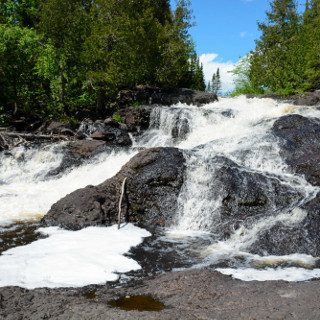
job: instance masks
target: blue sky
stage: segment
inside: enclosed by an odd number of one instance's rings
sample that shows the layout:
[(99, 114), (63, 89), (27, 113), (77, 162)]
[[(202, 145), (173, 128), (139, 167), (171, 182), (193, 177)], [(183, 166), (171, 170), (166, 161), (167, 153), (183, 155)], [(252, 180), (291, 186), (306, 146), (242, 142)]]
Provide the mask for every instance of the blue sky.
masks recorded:
[[(190, 29), (190, 33), (196, 45), (196, 50), (204, 67), (205, 78), (207, 82), (219, 66), (221, 75), (223, 92), (233, 89), (233, 82), (232, 75), (228, 73), (239, 59), (255, 48), (254, 40), (259, 38), (260, 34), (257, 25), (257, 21), (264, 21), (266, 17), (265, 12), (270, 9), (269, 0), (191, 0), (196, 26)], [(170, 1), (174, 4), (174, 0)]]

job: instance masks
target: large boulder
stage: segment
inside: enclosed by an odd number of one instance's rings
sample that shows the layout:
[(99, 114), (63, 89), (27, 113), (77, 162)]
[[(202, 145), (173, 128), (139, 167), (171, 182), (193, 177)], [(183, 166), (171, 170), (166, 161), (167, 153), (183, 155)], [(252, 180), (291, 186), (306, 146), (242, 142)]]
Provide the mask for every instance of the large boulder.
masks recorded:
[(283, 116), (274, 123), (272, 131), (280, 140), (281, 155), (282, 155), (287, 163), (296, 173), (304, 175), (307, 181), (313, 185), (320, 186), (320, 119), (314, 118), (307, 118), (296, 114)]
[(128, 147), (132, 146), (132, 142), (127, 130), (122, 128), (118, 122), (111, 118), (108, 118), (103, 121), (99, 120), (93, 121), (89, 119), (83, 121), (80, 126), (77, 132), (78, 138), (85, 137), (90, 138), (94, 140), (99, 140), (104, 141), (108, 146), (115, 147)]
[(280, 221), (269, 229), (259, 235), (256, 241), (252, 245), (250, 251), (253, 253), (263, 255), (267, 254), (272, 255), (304, 254), (308, 254), (316, 257), (320, 257), (320, 195), (318, 194), (314, 199), (302, 205), (300, 209), (304, 210), (300, 214), (304, 213), (304, 217), (300, 223), (296, 224), (291, 224), (290, 221)]
[(221, 204), (220, 211), (223, 216), (234, 217), (244, 219), (251, 216), (265, 215), (265, 216), (273, 214), (274, 211), (281, 210), (302, 199), (302, 196), (296, 191), (288, 187), (285, 183), (281, 183), (278, 177), (270, 175), (266, 176), (239, 165), (227, 158), (218, 156), (214, 158), (211, 163), (216, 168), (213, 177), (212, 197), (217, 198), (221, 198)]
[(300, 94), (288, 96), (285, 96), (271, 92), (268, 92), (262, 95), (251, 94), (247, 94), (246, 97), (249, 98), (270, 98), (276, 100), (292, 103), (295, 105), (304, 106), (320, 106), (320, 90), (316, 90), (316, 91)]
[(152, 111), (152, 109), (157, 106), (155, 105), (140, 105), (138, 106), (134, 106), (123, 108), (118, 111), (118, 115), (120, 116), (122, 123), (126, 125), (128, 129), (128, 131), (136, 131), (139, 126), (139, 129), (145, 130), (149, 128), (150, 120), (150, 115)]
[(206, 225), (219, 240), (224, 240), (228, 238), (240, 227), (251, 228), (251, 226), (262, 218), (271, 218), (284, 211), (299, 204), (302, 198), (301, 194), (283, 182), (276, 176), (262, 174), (245, 167), (239, 165), (227, 158), (220, 156), (216, 156), (206, 164), (211, 174), (208, 173), (207, 181), (208, 189), (203, 191), (207, 202), (205, 210), (210, 219), (204, 219)]
[(209, 164), (214, 167), (214, 173), (212, 177), (210, 199), (221, 199), (219, 210), (219, 218), (213, 213), (217, 224), (212, 224), (212, 231), (220, 240), (229, 238), (238, 228), (244, 227), (255, 234), (253, 226), (259, 224), (260, 228), (251, 241), (244, 241), (243, 250), (260, 255), (284, 255), (298, 253), (320, 256), (320, 195), (305, 203), (300, 192), (277, 176), (264, 175), (243, 167), (224, 157), (214, 157)]
[(88, 186), (73, 192), (60, 200), (52, 206), (50, 210), (42, 220), (42, 224), (48, 226), (57, 225), (69, 229), (75, 230), (94, 225), (109, 225), (117, 222), (118, 208), (122, 183), (125, 178), (127, 178), (125, 193), (123, 199), (123, 210), (122, 214), (125, 215), (128, 210), (132, 220), (139, 221), (146, 225), (159, 224), (164, 224), (171, 220), (175, 213), (177, 208), (177, 200), (183, 181), (185, 166), (185, 162), (183, 154), (179, 149), (173, 148), (156, 148), (144, 150), (134, 157), (112, 178), (97, 186)]

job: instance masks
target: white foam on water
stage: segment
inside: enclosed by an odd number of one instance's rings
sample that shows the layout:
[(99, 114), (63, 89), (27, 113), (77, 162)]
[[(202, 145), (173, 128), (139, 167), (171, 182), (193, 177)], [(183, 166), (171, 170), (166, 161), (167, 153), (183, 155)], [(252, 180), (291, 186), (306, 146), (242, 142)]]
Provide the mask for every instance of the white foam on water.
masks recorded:
[(301, 281), (306, 281), (311, 279), (320, 277), (320, 269), (314, 269), (310, 270), (302, 268), (290, 267), (292, 268), (268, 268), (261, 270), (252, 268), (240, 269), (228, 268), (224, 269), (221, 268), (215, 269), (225, 275), (231, 275), (233, 278), (238, 279), (245, 281), (262, 281), (279, 280), (283, 280), (292, 282)]
[(141, 242), (144, 237), (150, 236), (149, 232), (143, 229), (136, 227), (131, 224), (125, 224), (117, 231), (117, 226), (107, 227), (91, 227), (77, 231), (69, 231), (60, 229), (56, 227), (40, 228), (40, 232), (50, 237), (38, 240), (28, 245), (9, 249), (0, 256), (0, 286), (18, 286), (30, 289), (41, 287), (47, 287), (51, 288), (62, 287), (78, 287), (93, 284), (102, 284), (108, 281), (115, 281), (118, 277), (117, 272), (126, 272), (140, 269), (139, 263), (130, 258), (123, 256), (131, 247), (136, 246)]
[[(186, 239), (194, 237), (205, 237), (215, 224), (218, 229), (221, 222), (219, 208), (223, 199), (210, 197), (214, 167), (209, 161), (216, 156), (224, 156), (249, 171), (272, 176), (281, 180), (281, 184), (287, 184), (309, 200), (320, 190), (308, 184), (303, 177), (294, 175), (281, 157), (277, 139), (270, 131), (275, 120), (284, 114), (298, 113), (304, 116), (320, 117), (320, 111), (312, 107), (299, 107), (269, 99), (248, 99), (242, 96), (236, 98), (224, 98), (217, 102), (200, 107), (178, 104), (171, 107), (162, 106), (154, 109), (151, 115), (151, 129), (134, 139), (134, 147), (145, 148), (163, 146), (174, 146), (192, 152), (186, 158), (187, 171), (185, 183), (180, 194), (178, 218), (175, 224), (166, 234), (173, 239)], [(0, 285), (13, 284), (29, 287), (44, 286), (80, 286), (91, 283), (100, 283), (118, 277), (112, 272), (125, 270), (127, 259), (120, 254), (107, 249), (113, 246), (112, 228), (101, 228), (108, 236), (102, 236), (86, 251), (76, 246), (78, 241), (85, 249), (87, 239), (99, 238), (100, 228), (91, 228), (75, 232), (48, 228), (42, 231), (50, 234), (50, 238), (37, 241), (27, 246), (8, 250), (0, 259)], [(73, 169), (57, 179), (44, 179), (46, 172), (58, 167), (62, 159), (62, 155), (54, 149), (24, 151), (22, 147), (12, 151), (13, 157), (2, 157), (0, 169), (0, 225), (22, 220), (38, 218), (42, 216), (50, 209), (51, 205), (70, 192), (90, 184), (96, 185), (113, 176), (137, 151), (103, 154), (88, 163)], [(265, 277), (272, 279), (272, 274), (292, 279), (314, 277), (319, 269), (312, 270), (296, 268), (259, 269), (265, 267), (290, 263), (312, 269), (316, 265), (313, 256), (295, 255), (277, 257), (253, 255), (245, 251), (260, 234), (278, 223), (293, 226), (304, 218), (306, 213), (298, 209), (284, 212), (278, 212), (265, 218), (256, 219), (250, 227), (240, 227), (232, 233), (229, 239), (217, 242), (202, 251), (202, 255), (208, 264), (225, 259), (244, 258), (250, 267), (239, 269), (239, 274), (251, 275), (257, 279)], [(59, 267), (64, 259), (75, 266), (71, 272)], [(133, 270), (139, 267), (136, 262), (130, 261), (128, 266)], [(66, 242), (70, 243), (70, 250), (64, 253), (63, 248), (68, 248)], [(77, 239), (82, 233), (87, 235), (84, 240)], [(57, 244), (50, 244), (51, 239), (57, 239)], [(113, 267), (104, 267), (109, 260)], [(236, 269), (224, 269), (235, 274)], [(131, 245), (135, 245), (133, 241), (127, 239)], [(94, 252), (91, 258), (89, 250)], [(128, 250), (123, 247), (122, 253)], [(252, 269), (255, 265), (258, 269)]]

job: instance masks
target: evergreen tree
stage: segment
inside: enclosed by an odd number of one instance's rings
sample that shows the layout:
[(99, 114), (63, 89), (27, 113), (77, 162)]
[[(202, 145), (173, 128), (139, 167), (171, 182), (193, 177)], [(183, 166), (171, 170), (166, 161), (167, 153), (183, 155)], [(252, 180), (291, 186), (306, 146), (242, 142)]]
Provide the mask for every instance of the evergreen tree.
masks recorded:
[(306, 53), (305, 75), (306, 81), (306, 88), (304, 89), (311, 90), (320, 89), (320, 31), (320, 4), (319, 0), (312, 0), (306, 4), (306, 9), (304, 14), (303, 29), (304, 33), (302, 38), (305, 46), (307, 48)]
[(206, 92), (212, 92), (211, 89), (212, 91), (211, 84), (210, 80), (209, 79), (206, 89)]
[(221, 86), (220, 71), (218, 67), (216, 71), (214, 74), (213, 74), (211, 82), (211, 92), (212, 92), (218, 95), (219, 94), (221, 93)]
[(69, 116), (76, 110), (84, 89), (83, 85), (85, 81), (83, 65), (81, 59), (81, 53), (83, 49), (84, 42), (88, 35), (90, 22), (88, 13), (90, 9), (90, 2), (79, 0), (49, 0), (42, 1), (40, 15), (40, 22), (38, 27), (45, 37), (46, 45), (50, 44), (55, 48), (54, 57), (56, 65), (56, 74), (51, 75), (50, 83), (51, 95), (58, 110)]
[(195, 52), (194, 46), (188, 30), (193, 24), (189, 0), (176, 0), (176, 9), (172, 12), (169, 0), (11, 0), (0, 0), (0, 109), (11, 110), (15, 109), (38, 112), (41, 104), (43, 114), (58, 118), (74, 116), (81, 108), (93, 108), (96, 104), (97, 111), (106, 113), (105, 107), (111, 105), (120, 89), (133, 87), (139, 84), (149, 84), (164, 88), (171, 87), (187, 87), (205, 91), (203, 69)]
[(7, 23), (11, 25), (23, 27), (27, 27), (31, 28), (35, 26), (38, 21), (39, 1), (37, 0), (8, 0), (10, 1), (0, 0), (0, 23)]
[(272, 0), (270, 11), (266, 12), (267, 16), (267, 22), (258, 22), (258, 26), (262, 33), (260, 39), (256, 41), (256, 48), (251, 57), (251, 76), (254, 82), (263, 87), (266, 87), (273, 91), (291, 91), (300, 86), (303, 81), (303, 59), (300, 59), (301, 55), (299, 41), (299, 15), (297, 11), (297, 5), (295, 0)]

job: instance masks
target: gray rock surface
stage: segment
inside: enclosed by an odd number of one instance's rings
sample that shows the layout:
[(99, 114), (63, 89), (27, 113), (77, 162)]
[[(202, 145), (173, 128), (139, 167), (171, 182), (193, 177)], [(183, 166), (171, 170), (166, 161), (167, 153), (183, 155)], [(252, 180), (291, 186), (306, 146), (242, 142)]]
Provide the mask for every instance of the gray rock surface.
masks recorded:
[[(183, 319), (188, 320), (211, 319), (232, 319), (237, 320), (260, 319), (295, 319), (314, 320), (320, 318), (320, 285), (319, 280), (299, 283), (280, 281), (257, 282), (259, 281), (245, 282), (232, 279), (215, 271), (206, 269), (195, 269), (164, 274), (135, 285), (121, 288), (115, 288), (108, 285), (102, 286), (93, 286), (77, 289), (42, 289), (28, 290), (16, 287), (10, 287), (0, 288), (0, 320), (38, 320), (42, 319), (69, 320), (81, 320), (130, 319), (135, 320), (148, 319), (166, 320)], [(122, 296), (134, 296), (137, 295), (150, 295), (165, 304), (166, 308), (159, 312), (135, 311), (127, 311), (110, 307), (108, 302)]]
[(296, 114), (288, 115), (282, 117), (275, 122), (273, 126), (273, 132), (280, 140), (281, 154), (287, 163), (296, 173), (304, 175), (307, 181), (314, 185), (320, 186), (320, 120), (316, 118), (307, 118)]

